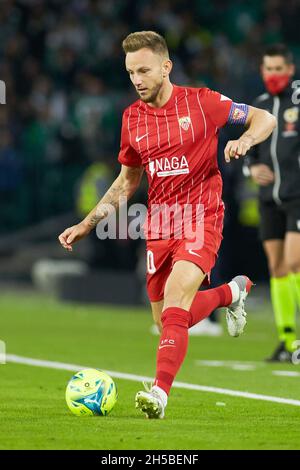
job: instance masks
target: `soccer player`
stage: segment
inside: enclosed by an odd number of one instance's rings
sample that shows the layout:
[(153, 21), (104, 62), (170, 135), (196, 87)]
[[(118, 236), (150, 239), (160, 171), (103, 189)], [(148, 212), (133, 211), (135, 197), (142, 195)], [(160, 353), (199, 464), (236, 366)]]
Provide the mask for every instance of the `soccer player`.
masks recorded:
[[(65, 249), (71, 251), (73, 244), (88, 234), (98, 222), (118, 208), (120, 195), (130, 198), (140, 184), (143, 171), (147, 174), (149, 187), (148, 198), (148, 216), (146, 226), (147, 250), (147, 289), (154, 319), (161, 331), (157, 357), (156, 375), (154, 385), (146, 391), (139, 391), (136, 396), (136, 407), (140, 409), (150, 418), (162, 418), (173, 381), (185, 357), (188, 344), (188, 328), (205, 318), (217, 307), (228, 306), (226, 314), (229, 333), (233, 336), (240, 336), (246, 323), (244, 303), (252, 284), (246, 276), (237, 276), (230, 282), (214, 289), (197, 292), (214, 265), (222, 237), (224, 205), (221, 198), (222, 182), (217, 165), (218, 130), (227, 123), (243, 124), (248, 128), (237, 141), (229, 141), (225, 149), (225, 158), (227, 162), (246, 153), (253, 145), (261, 142), (269, 136), (276, 125), (276, 119), (268, 112), (243, 104), (234, 103), (231, 99), (207, 88), (189, 88), (172, 84), (169, 77), (172, 67), (165, 39), (153, 31), (143, 31), (129, 34), (123, 42), (123, 48), (126, 55), (126, 68), (139, 99), (124, 111), (122, 124), (121, 145), (118, 159), (122, 166), (118, 177), (96, 207), (81, 223), (65, 230), (58, 238)], [(180, 230), (188, 218), (187, 229), (180, 238)], [(165, 215), (164, 221), (156, 217), (159, 212)]]
[(294, 342), (296, 338), (296, 304), (300, 305), (300, 149), (300, 118), (299, 91), (292, 87), (291, 81), (295, 71), (292, 55), (284, 44), (276, 44), (268, 47), (263, 55), (261, 69), (262, 75), (267, 91), (255, 100), (255, 105), (261, 108), (272, 110), (273, 115), (278, 119), (278, 127), (271, 137), (259, 145), (253, 147), (247, 157), (247, 161), (252, 178), (259, 186), (259, 202), (261, 218), (260, 223), (260, 232), (268, 262), (271, 279), (271, 298), (279, 340), (279, 344), (271, 356), (267, 360), (274, 362), (291, 362)]

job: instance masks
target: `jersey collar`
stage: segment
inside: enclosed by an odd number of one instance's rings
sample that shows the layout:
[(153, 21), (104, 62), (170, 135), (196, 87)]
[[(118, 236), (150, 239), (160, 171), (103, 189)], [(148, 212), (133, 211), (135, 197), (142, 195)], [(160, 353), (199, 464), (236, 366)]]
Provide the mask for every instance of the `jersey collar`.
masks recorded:
[(168, 101), (161, 107), (156, 107), (150, 106), (146, 103), (145, 103), (141, 100), (140, 99), (141, 107), (144, 109), (149, 113), (152, 114), (156, 113), (157, 114), (162, 114), (167, 110), (173, 107), (175, 102), (176, 96), (178, 95), (179, 89), (180, 87), (176, 85), (172, 84), (173, 88), (172, 93)]

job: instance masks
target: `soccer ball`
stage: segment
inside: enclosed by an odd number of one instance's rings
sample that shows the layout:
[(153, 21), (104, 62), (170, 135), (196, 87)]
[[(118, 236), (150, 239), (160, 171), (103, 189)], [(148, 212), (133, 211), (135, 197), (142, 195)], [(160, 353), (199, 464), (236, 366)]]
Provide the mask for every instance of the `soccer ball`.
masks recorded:
[(78, 416), (88, 416), (96, 415), (105, 416), (111, 412), (117, 401), (117, 391), (115, 383), (110, 376), (101, 370), (93, 369), (86, 369), (76, 373), (70, 380), (66, 389), (66, 401), (68, 406), (72, 413)]

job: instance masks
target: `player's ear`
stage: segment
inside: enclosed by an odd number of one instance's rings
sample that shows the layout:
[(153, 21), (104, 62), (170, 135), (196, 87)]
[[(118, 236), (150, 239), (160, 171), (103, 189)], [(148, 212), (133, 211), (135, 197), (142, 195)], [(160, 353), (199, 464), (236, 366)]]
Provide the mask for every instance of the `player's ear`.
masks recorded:
[(172, 67), (173, 65), (171, 60), (169, 59), (168, 59), (163, 62), (163, 76), (164, 78), (168, 76), (170, 73), (172, 69)]
[(290, 64), (289, 67), (289, 73), (292, 78), (295, 74), (295, 66), (294, 64)]

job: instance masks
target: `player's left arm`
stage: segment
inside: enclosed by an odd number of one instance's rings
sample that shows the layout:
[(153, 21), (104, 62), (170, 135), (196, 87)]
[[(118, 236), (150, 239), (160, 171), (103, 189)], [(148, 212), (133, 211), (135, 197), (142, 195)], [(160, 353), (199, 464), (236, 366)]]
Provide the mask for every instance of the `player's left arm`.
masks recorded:
[(251, 106), (246, 105), (248, 109), (247, 118), (245, 124), (247, 130), (241, 135), (239, 139), (228, 141), (224, 151), (226, 162), (230, 162), (231, 157), (237, 159), (241, 156), (246, 155), (250, 148), (260, 143), (268, 138), (276, 126), (277, 122), (276, 118), (270, 113), (264, 110)]

